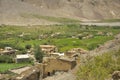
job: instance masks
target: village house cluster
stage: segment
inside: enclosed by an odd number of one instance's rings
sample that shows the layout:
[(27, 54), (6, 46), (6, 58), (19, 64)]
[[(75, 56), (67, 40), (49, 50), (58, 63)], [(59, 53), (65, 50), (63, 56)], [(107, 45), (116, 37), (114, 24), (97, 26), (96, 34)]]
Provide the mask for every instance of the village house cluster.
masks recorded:
[[(25, 62), (30, 60), (32, 58), (34, 60), (34, 64), (36, 64), (32, 67), (25, 67), (17, 69), (9, 70), (12, 72), (17, 74), (19, 75), (15, 77), (14, 76), (15, 80), (23, 80), (23, 78), (27, 78), (24, 80), (29, 80), (29, 77), (33, 77), (34, 79), (31, 78), (30, 80), (34, 80), (37, 75), (38, 77), (36, 78), (43, 76), (42, 77), (42, 78), (53, 75), (56, 73), (54, 72), (64, 71), (66, 72), (72, 69), (76, 66), (78, 57), (80, 54), (84, 54), (88, 52), (87, 51), (80, 48), (75, 48), (71, 50), (64, 53), (60, 53), (58, 52), (58, 48), (56, 46), (52, 45), (40, 45), (41, 50), (47, 55), (43, 57), (43, 62), (41, 63), (36, 63), (36, 61), (33, 53), (30, 53), (33, 51), (27, 51), (27, 53), (25, 54), (16, 54), (17, 50), (13, 49), (10, 47), (5, 47), (5, 49), (0, 49), (0, 55), (14, 55), (14, 59), (16, 63), (24, 62), (25, 60)], [(25, 74), (27, 72), (30, 74)], [(25, 75), (23, 76), (20, 75)], [(35, 79), (37, 80), (39, 79)]]

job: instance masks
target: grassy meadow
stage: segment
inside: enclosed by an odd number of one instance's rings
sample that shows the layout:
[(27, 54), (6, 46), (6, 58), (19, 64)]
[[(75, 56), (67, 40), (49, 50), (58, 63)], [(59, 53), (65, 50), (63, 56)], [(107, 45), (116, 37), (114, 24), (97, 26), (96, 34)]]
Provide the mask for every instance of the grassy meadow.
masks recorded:
[(22, 67), (26, 66), (30, 66), (32, 64), (26, 63), (8, 63), (10, 64), (6, 63), (0, 63), (0, 73), (4, 73), (11, 69)]

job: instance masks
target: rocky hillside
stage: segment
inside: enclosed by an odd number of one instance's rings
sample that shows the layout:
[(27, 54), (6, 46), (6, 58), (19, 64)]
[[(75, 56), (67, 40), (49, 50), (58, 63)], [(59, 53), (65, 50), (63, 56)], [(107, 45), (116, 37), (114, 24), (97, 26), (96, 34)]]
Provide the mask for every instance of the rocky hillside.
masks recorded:
[(57, 23), (57, 22), (52, 20), (53, 21), (48, 20), (49, 18), (52, 19), (51, 18), (55, 19), (57, 17), (61, 18), (59, 17), (70, 19), (75, 19), (85, 21), (92, 20), (109, 19), (119, 19), (120, 17), (120, 4), (120, 0), (0, 0), (0, 24), (47, 24), (45, 23), (50, 24)]

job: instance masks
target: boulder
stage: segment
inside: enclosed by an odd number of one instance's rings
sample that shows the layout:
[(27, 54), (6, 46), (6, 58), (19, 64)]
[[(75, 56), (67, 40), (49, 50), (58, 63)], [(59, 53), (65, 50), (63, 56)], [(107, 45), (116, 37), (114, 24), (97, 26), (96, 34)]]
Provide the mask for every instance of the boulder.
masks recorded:
[(112, 79), (115, 80), (120, 80), (120, 71), (114, 71), (112, 75)]

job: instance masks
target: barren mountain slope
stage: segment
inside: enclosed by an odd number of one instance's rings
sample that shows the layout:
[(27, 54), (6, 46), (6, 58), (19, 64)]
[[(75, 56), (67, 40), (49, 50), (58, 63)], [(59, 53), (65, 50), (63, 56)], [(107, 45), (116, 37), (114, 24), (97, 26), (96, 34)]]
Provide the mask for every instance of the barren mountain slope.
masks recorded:
[[(59, 13), (61, 13), (60, 11), (62, 10), (64, 12), (68, 12), (66, 11), (73, 13), (73, 16), (82, 18), (91, 19), (111, 18), (116, 18), (120, 17), (120, 9), (119, 11), (120, 6), (119, 3), (120, 5), (120, 0), (25, 0), (23, 1), (28, 2), (37, 6), (40, 6), (45, 9), (52, 9), (54, 11), (59, 10)], [(70, 15), (69, 12), (68, 15)]]
[(116, 19), (120, 18), (120, 0), (0, 0), (0, 24), (52, 24), (57, 22), (49, 21), (47, 19), (39, 18), (31, 16), (31, 15), (44, 16), (61, 17), (76, 19), (81, 20), (91, 20), (108, 19)]
[(31, 14), (37, 14), (41, 15), (40, 12), (47, 13), (45, 12), (44, 11), (39, 9), (39, 7), (35, 7), (32, 5), (28, 3), (22, 2), (18, 0), (0, 0), (0, 24), (14, 24), (18, 25), (21, 24), (19, 25), (24, 24), (22, 25), (29, 24), (34, 24), (32, 25), (37, 24), (46, 24), (47, 22), (47, 24), (51, 23), (45, 20), (41, 20), (36, 18), (30, 17), (29, 16), (29, 15), (27, 17), (23, 15)]

